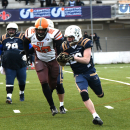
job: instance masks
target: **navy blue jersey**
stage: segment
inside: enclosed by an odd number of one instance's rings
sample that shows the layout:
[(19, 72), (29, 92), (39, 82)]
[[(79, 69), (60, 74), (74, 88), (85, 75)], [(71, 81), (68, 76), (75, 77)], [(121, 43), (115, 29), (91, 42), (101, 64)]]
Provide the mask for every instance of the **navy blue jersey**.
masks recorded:
[[(91, 40), (87, 38), (81, 38), (79, 42), (74, 46), (70, 47), (69, 43), (65, 41), (65, 42), (62, 43), (61, 50), (62, 52), (66, 52), (70, 55), (71, 55), (75, 56), (74, 55), (79, 57), (83, 57), (84, 50), (88, 48), (92, 48), (93, 46), (93, 44)], [(74, 73), (75, 74), (79, 74), (89, 72), (89, 70), (93, 68), (94, 66), (92, 57), (91, 55), (90, 62), (87, 64), (83, 64), (76, 61), (70, 61), (70, 65)]]
[(18, 69), (26, 66), (26, 65), (25, 61), (22, 60), (22, 56), (23, 55), (19, 54), (22, 49), (23, 51), (23, 43), (24, 37), (25, 39), (24, 33), (19, 33), (14, 36), (16, 37), (10, 37), (6, 34), (2, 35), (0, 38), (0, 45), (1, 43), (3, 48), (2, 49), (3, 53), (2, 54), (2, 66), (5, 68), (14, 69)]

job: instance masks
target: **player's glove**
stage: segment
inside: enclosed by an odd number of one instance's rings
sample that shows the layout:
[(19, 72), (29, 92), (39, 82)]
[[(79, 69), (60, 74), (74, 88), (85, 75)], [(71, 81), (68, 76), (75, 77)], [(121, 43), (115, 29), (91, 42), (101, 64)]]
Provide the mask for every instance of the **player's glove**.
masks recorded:
[(26, 61), (27, 66), (31, 64), (30, 60), (30, 56), (23, 55), (22, 58), (23, 61)]
[(23, 49), (19, 54), (25, 55), (25, 51)]
[(57, 58), (58, 63), (62, 66), (65, 66), (66, 63), (71, 60), (74, 60), (74, 57), (65, 52), (61, 53), (60, 53)]
[(31, 65), (31, 61), (30, 56), (26, 56), (27, 60), (26, 62), (27, 66)]

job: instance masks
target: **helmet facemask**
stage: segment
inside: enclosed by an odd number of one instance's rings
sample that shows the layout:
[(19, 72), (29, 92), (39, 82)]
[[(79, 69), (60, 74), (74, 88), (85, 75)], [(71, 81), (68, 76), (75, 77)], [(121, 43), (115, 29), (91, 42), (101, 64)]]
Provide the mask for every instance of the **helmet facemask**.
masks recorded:
[(47, 32), (47, 28), (45, 29), (40, 29), (36, 28), (35, 30), (37, 31), (35, 31), (37, 36), (40, 38), (44, 38), (46, 36)]
[(7, 30), (7, 34), (11, 37), (15, 36), (16, 34), (16, 29), (14, 28), (8, 28)]
[(11, 37), (15, 36), (18, 31), (18, 25), (15, 23), (9, 23), (6, 28), (6, 33)]

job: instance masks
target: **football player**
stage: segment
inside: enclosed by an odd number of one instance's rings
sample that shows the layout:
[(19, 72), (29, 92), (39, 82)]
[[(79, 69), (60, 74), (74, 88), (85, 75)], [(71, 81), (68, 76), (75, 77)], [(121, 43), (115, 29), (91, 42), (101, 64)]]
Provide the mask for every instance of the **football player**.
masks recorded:
[(58, 113), (58, 111), (55, 106), (53, 100), (52, 95), (52, 91), (56, 88), (57, 84), (57, 79), (59, 72), (59, 66), (56, 60), (55, 50), (54, 45), (54, 43), (61, 45), (63, 41), (62, 38), (62, 34), (60, 30), (53, 28), (48, 27), (48, 22), (46, 18), (40, 17), (42, 18), (37, 19), (35, 23), (35, 27), (29, 27), (25, 32), (25, 37), (26, 37), (24, 41), (24, 49), (26, 54), (27, 60), (28, 63), (29, 59), (29, 43), (31, 43), (35, 51), (35, 69), (36, 71), (42, 87), (43, 92), (50, 106), (51, 111), (53, 116)]
[(23, 49), (23, 43), (24, 37), (25, 39), (24, 33), (18, 33), (18, 25), (15, 23), (9, 23), (6, 28), (6, 34), (2, 35), (0, 38), (0, 43), (2, 46), (2, 67), (4, 68), (6, 77), (6, 86), (7, 96), (6, 103), (11, 104), (12, 102), (12, 94), (14, 86), (14, 81), (16, 76), (18, 81), (20, 91), (19, 93), (20, 97), (20, 101), (24, 101), (24, 93), (26, 81), (26, 63), (22, 58), (23, 54), (22, 56), (20, 53)]
[[(64, 106), (64, 94), (65, 92), (63, 86), (63, 77), (62, 66), (59, 65), (59, 74), (57, 79), (57, 83), (56, 90), (59, 98), (60, 104), (60, 108), (59, 106), (60, 112), (61, 114), (65, 114), (66, 112)], [(59, 45), (55, 44), (56, 49), (57, 48), (56, 52), (58, 53), (55, 55), (59, 55), (61, 51), (60, 50), (60, 46), (62, 45), (57, 44)], [(47, 19), (49, 26), (49, 27), (54, 28), (54, 24), (52, 20), (48, 19)]]
[[(97, 114), (93, 104), (90, 98), (89, 99), (88, 88), (89, 85), (92, 90), (93, 90), (98, 97), (102, 98), (104, 95), (101, 84), (101, 82), (96, 72), (91, 54), (91, 49), (93, 46), (93, 44), (91, 40), (87, 38), (83, 38), (82, 35), (80, 27), (79, 27), (75, 25), (70, 25), (72, 26), (68, 26), (65, 31), (65, 35), (63, 36), (67, 37), (67, 41), (64, 41), (61, 47), (61, 51), (64, 52), (65, 52), (69, 55), (66, 56), (74, 73), (75, 81), (78, 91), (79, 91), (85, 106), (89, 110), (93, 117), (93, 123), (96, 124), (102, 125), (103, 123), (98, 114)], [(59, 58), (57, 58), (57, 62), (58, 60)], [(57, 56), (59, 57), (61, 55)]]

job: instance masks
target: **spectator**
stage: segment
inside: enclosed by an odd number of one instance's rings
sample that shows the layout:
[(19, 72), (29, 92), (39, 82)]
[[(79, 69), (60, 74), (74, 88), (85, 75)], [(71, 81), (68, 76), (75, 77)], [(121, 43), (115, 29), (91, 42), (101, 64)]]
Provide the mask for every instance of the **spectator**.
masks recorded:
[(51, 0), (46, 0), (46, 7), (50, 7), (51, 5)]
[(43, 6), (44, 8), (44, 4), (45, 0), (39, 0), (42, 8)]
[(78, 0), (76, 0), (76, 6), (84, 6), (84, 3), (82, 1)]
[(29, 5), (29, 4), (28, 0), (25, 0), (25, 5)]
[(89, 39), (93, 40), (92, 39), (92, 34), (90, 32)]
[(64, 2), (62, 1), (64, 0), (60, 0), (59, 5), (60, 6), (65, 6)]
[(8, 0), (2, 0), (2, 7), (6, 9), (6, 8), (8, 5)]
[(87, 33), (87, 31), (85, 31), (84, 34), (83, 38), (84, 37), (85, 38), (89, 38), (89, 37)]
[(68, 6), (75, 6), (76, 4), (75, 0), (70, 0), (68, 4)]
[(99, 35), (98, 37), (96, 33), (94, 33), (94, 40), (96, 44), (96, 48), (98, 52), (100, 48), (101, 53), (102, 51), (102, 49), (100, 44), (100, 40), (98, 39), (100, 39)]
[(58, 6), (55, 0), (53, 0), (53, 3), (52, 1), (51, 6)]
[(35, 0), (30, 0), (30, 4), (31, 2), (34, 6)]

